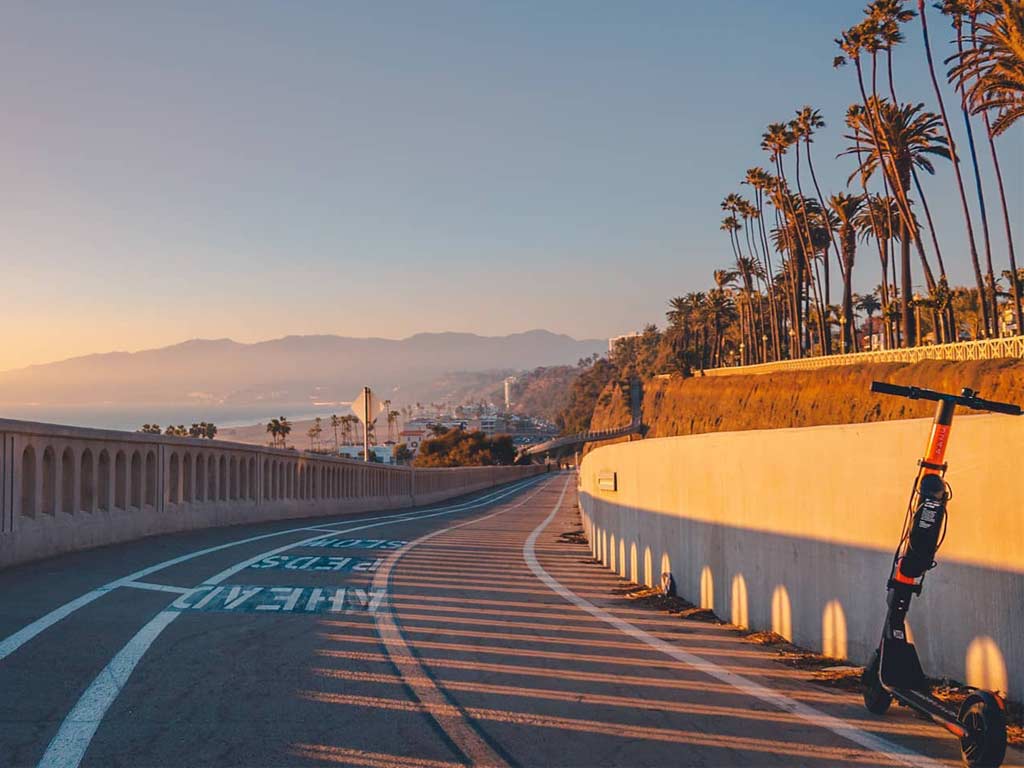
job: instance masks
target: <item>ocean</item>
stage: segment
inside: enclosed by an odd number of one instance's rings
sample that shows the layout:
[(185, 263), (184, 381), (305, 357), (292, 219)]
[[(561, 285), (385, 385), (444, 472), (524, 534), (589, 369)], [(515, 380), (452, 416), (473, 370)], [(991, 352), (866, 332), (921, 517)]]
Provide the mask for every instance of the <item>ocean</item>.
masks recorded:
[(348, 414), (350, 410), (347, 403), (325, 404), (314, 405), (308, 401), (297, 403), (283, 403), (244, 405), (161, 404), (147, 405), (125, 405), (111, 404), (87, 405), (0, 405), (0, 418), (14, 419), (65, 425), (129, 431), (136, 431), (145, 423), (155, 423), (163, 427), (171, 424), (188, 426), (201, 421), (211, 422), (220, 427), (235, 427), (263, 423), (275, 417), (285, 416), (292, 421), (309, 419), (329, 413)]

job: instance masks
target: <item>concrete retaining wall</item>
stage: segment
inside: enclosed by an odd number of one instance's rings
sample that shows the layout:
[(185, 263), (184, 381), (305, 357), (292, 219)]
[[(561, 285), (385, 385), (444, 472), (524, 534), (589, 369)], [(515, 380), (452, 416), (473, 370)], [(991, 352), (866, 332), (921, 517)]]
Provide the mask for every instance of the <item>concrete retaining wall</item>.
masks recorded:
[(543, 472), (544, 466), (413, 469), (234, 443), (0, 420), (0, 567), (71, 551), (162, 533), (232, 524), (402, 508), (433, 503)]
[[(885, 584), (914, 476), (929, 433), (929, 419), (868, 424), (711, 434), (640, 441), (598, 448), (586, 456), (580, 469), (580, 497), (585, 529), (596, 557), (617, 572), (637, 582), (654, 584), (665, 570), (673, 571), (681, 595), (734, 623), (757, 629), (771, 629), (804, 646), (863, 664), (878, 641), (885, 610)], [(1024, 419), (985, 415), (958, 418), (953, 427), (947, 478), (953, 489), (947, 538), (909, 616), (910, 628), (928, 674), (951, 677), (1019, 696), (1024, 689)]]

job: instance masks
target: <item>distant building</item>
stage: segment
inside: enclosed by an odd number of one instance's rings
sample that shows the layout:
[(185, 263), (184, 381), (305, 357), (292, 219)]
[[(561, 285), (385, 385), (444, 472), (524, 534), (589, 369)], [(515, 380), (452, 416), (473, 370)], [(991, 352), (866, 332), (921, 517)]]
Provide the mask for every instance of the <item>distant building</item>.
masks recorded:
[(635, 332), (624, 334), (609, 338), (608, 343), (608, 349), (609, 353), (614, 352), (615, 345), (620, 341), (632, 338), (640, 337), (642, 335), (639, 331)]
[[(394, 464), (394, 445), (376, 445), (370, 446), (370, 450), (374, 455), (379, 463), (388, 464)], [(359, 460), (363, 460), (363, 447), (359, 445), (344, 445), (339, 447), (338, 453), (341, 457)]]
[(399, 442), (404, 443), (412, 454), (416, 455), (423, 440), (427, 439), (429, 433), (424, 429), (405, 429), (399, 433)]

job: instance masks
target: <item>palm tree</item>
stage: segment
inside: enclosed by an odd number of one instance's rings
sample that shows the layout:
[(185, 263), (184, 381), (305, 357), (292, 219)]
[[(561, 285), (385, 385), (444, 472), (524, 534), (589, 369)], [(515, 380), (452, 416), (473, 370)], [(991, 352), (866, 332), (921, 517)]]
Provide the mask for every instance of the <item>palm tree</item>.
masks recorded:
[[(855, 64), (863, 111), (856, 115), (861, 125), (875, 140), (871, 150), (878, 154), (885, 141), (877, 114), (878, 94), (876, 84), (877, 52), (887, 50), (890, 69), (890, 88), (893, 98), (893, 103), (897, 103), (891, 75), (891, 46), (902, 40), (899, 24), (912, 18), (913, 14), (902, 9), (902, 0), (881, 0), (876, 4), (869, 5), (867, 17), (862, 23), (844, 31), (836, 41), (845, 55), (836, 57), (833, 64), (838, 67), (851, 59)], [(885, 195), (893, 194), (899, 206), (900, 216), (910, 230), (910, 238), (905, 247), (914, 245), (918, 253), (929, 290), (933, 290), (936, 283), (929, 264), (919, 230), (913, 224), (908, 181), (895, 175), (879, 154), (877, 159), (882, 170), (882, 182)], [(870, 53), (872, 64), (872, 94), (870, 98), (865, 88), (861, 58), (861, 51)], [(909, 251), (905, 250), (900, 252), (904, 264), (909, 260)], [(916, 181), (916, 172), (911, 165), (910, 176)], [(939, 255), (938, 242), (933, 230), (933, 240)], [(905, 306), (902, 313), (905, 318), (909, 313), (909, 307)], [(854, 115), (848, 112), (848, 125)], [(927, 206), (922, 194), (922, 204)], [(916, 184), (920, 194), (921, 186)], [(867, 193), (866, 185), (862, 192)]]
[[(958, 54), (949, 60), (958, 62), (949, 72), (949, 79), (956, 84), (971, 112), (982, 115), (999, 194), (1011, 272), (1017, 271), (1013, 238), (1000, 162), (994, 138), (1003, 133), (1010, 124), (1024, 115), (1024, 4), (1004, 1), (989, 22), (979, 23), (978, 18), (983, 9), (977, 0), (967, 0), (953, 10), (969, 13), (971, 27), (970, 46), (966, 50), (960, 42), (962, 37), (958, 27)], [(1019, 284), (1011, 285), (1017, 334), (1024, 333), (1024, 322)], [(996, 121), (991, 121), (989, 111), (996, 112)]]
[[(817, 179), (813, 164), (811, 152), (812, 137), (816, 131), (825, 127), (825, 122), (819, 110), (806, 105), (797, 111), (795, 120), (790, 124), (795, 126), (794, 133), (804, 141), (808, 166), (819, 205), (823, 211), (827, 207)], [(823, 299), (826, 304), (830, 301), (830, 278), (829, 261), (826, 253), (823, 261), (824, 271)], [(839, 246), (833, 237), (831, 227), (829, 233), (832, 246), (839, 257)], [(798, 192), (801, 190), (798, 182)]]
[(272, 435), (272, 444), (276, 447), (280, 437), (280, 419), (274, 418), (266, 424), (266, 432)]
[[(774, 178), (760, 167), (756, 167), (747, 170), (743, 183), (752, 186), (755, 191), (755, 199), (754, 206), (757, 215), (759, 235), (758, 239), (762, 261), (762, 272), (766, 277), (771, 275), (774, 271), (772, 267), (766, 227), (764, 221), (764, 197)], [(781, 324), (776, 295), (769, 280), (767, 286), (768, 303), (771, 314), (771, 339), (774, 358), (777, 360), (781, 358), (781, 351), (779, 331)]]
[(286, 417), (282, 416), (278, 418), (279, 424), (279, 431), (282, 449), (287, 447), (287, 437), (292, 430), (292, 424)]
[(959, 79), (965, 71), (975, 78), (967, 87), (973, 113), (992, 112), (996, 116), (991, 125), (993, 136), (1003, 135), (1017, 120), (1024, 118), (1024, 4), (1016, 0), (998, 0), (997, 4), (987, 20), (977, 23), (971, 37), (972, 47), (964, 52), (953, 72)]
[[(735, 305), (730, 292), (723, 287), (718, 287), (707, 292), (706, 303), (707, 312), (711, 322), (714, 335), (712, 343), (712, 361), (713, 367), (721, 367), (724, 348), (724, 327), (736, 318), (736, 312)], [(715, 270), (716, 285), (723, 286), (735, 279), (735, 274), (728, 270)]]
[[(889, 306), (892, 300), (890, 296), (887, 271), (889, 264), (888, 256), (891, 241), (899, 241), (902, 229), (895, 225), (899, 218), (898, 206), (893, 198), (874, 195), (868, 197), (861, 209), (855, 216), (854, 222), (862, 242), (873, 237), (878, 244), (882, 260), (882, 281), (877, 289), (883, 308)], [(895, 329), (889, 325), (887, 316), (883, 316), (883, 342), (886, 348), (893, 348), (898, 346)], [(893, 275), (895, 275), (895, 266), (893, 261)]]
[(330, 425), (332, 429), (334, 437), (334, 452), (337, 453), (339, 449), (339, 436), (338, 431), (341, 424), (341, 418), (335, 414), (332, 414), (330, 418)]
[(856, 337), (854, 325), (852, 278), (856, 252), (857, 236), (856, 218), (864, 203), (864, 196), (839, 193), (830, 197), (829, 205), (839, 222), (838, 232), (843, 282), (843, 295), (840, 318), (843, 352), (856, 351)]
[[(790, 207), (791, 198), (786, 180), (782, 158), (794, 141), (794, 137), (785, 123), (771, 123), (762, 136), (761, 148), (767, 152), (775, 165), (777, 177), (769, 195), (777, 215), (785, 222), (792, 218), (795, 222), (795, 210)], [(802, 241), (802, 235), (789, 226), (782, 227), (782, 222), (777, 221), (776, 232), (782, 231), (784, 237), (780, 251), (791, 255), (786, 261), (790, 272), (790, 278), (792, 289), (790, 296), (790, 314), (793, 328), (797, 333), (791, 334), (790, 357), (799, 358), (801, 347), (799, 336), (803, 323), (803, 314), (800, 297), (803, 283), (804, 258), (796, 256), (798, 249), (798, 241)], [(799, 246), (800, 253), (807, 253), (806, 244)]]
[(394, 442), (397, 435), (398, 420), (401, 415), (398, 410), (387, 410), (388, 442)]
[[(860, 164), (850, 180), (859, 172), (869, 179), (879, 168), (896, 181), (894, 186), (905, 191), (909, 185), (912, 167), (934, 174), (934, 167), (929, 156), (951, 158), (947, 140), (939, 131), (940, 121), (938, 116), (923, 110), (924, 104), (894, 104), (885, 99), (869, 101), (868, 110), (873, 119), (856, 122), (847, 138), (855, 142), (855, 146), (847, 149), (842, 154), (856, 155)], [(909, 301), (912, 280), (911, 276), (910, 253), (911, 237), (921, 242), (907, 198), (901, 208), (901, 310), (904, 342), (909, 345), (914, 336), (914, 315)], [(861, 155), (861, 147), (869, 147), (871, 151), (866, 158)], [(877, 125), (877, 129), (865, 127), (864, 122)], [(929, 279), (929, 289), (935, 284)]]
[(873, 335), (872, 326), (872, 315), (882, 309), (882, 305), (875, 292), (856, 296), (855, 307), (866, 314), (867, 336), (869, 346)]
[[(941, 120), (946, 136), (949, 155), (951, 159), (968, 235), (968, 243), (977, 286), (980, 295), (985, 296), (985, 283), (982, 275), (974, 231), (973, 223), (959, 165), (959, 160), (946, 111), (940, 87), (936, 76), (927, 24), (927, 17), (924, 0), (917, 0), (918, 11), (930, 77), (938, 103)], [(983, 325), (987, 333), (991, 322), (987, 303), (982, 300), (981, 305)]]
[[(889, 93), (892, 103), (898, 103), (893, 76), (893, 48), (905, 40), (901, 30), (901, 25), (910, 22), (916, 15), (915, 11), (904, 8), (906, 0), (873, 0), (867, 7), (866, 11), (868, 18), (865, 22), (871, 27), (871, 33), (876, 43), (875, 48), (886, 53)], [(916, 169), (912, 169), (912, 180), (924, 212), (940, 273), (939, 283), (945, 285), (948, 281), (941, 249), (928, 201), (920, 182)], [(872, 61), (874, 70), (876, 53), (872, 52)], [(873, 95), (877, 96), (877, 90), (873, 85)]]
[[(993, 330), (998, 334), (998, 315), (990, 233), (984, 189), (982, 183), (967, 94), (963, 78), (952, 81), (960, 97), (960, 103), (971, 160), (981, 222), (986, 263), (986, 278), (989, 297), (990, 312), (994, 325)], [(950, 18), (956, 37), (957, 52), (962, 55), (964, 51), (964, 26), (967, 16), (971, 17), (971, 23), (976, 25), (976, 18), (979, 11), (979, 0), (945, 0), (937, 6), (942, 13)]]

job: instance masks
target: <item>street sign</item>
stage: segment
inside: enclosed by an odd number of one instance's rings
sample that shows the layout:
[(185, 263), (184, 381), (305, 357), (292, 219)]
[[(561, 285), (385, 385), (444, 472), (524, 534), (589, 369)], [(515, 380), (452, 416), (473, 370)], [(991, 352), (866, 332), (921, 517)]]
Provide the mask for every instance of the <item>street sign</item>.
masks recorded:
[(365, 424), (375, 422), (382, 407), (377, 399), (368, 387), (364, 387), (358, 396), (353, 401), (350, 406), (357, 418)]
[(364, 436), (363, 459), (367, 463), (370, 459), (370, 433), (380, 411), (384, 407), (375, 398), (369, 387), (363, 387), (361, 393), (355, 398), (350, 406), (359, 420), (364, 424)]

